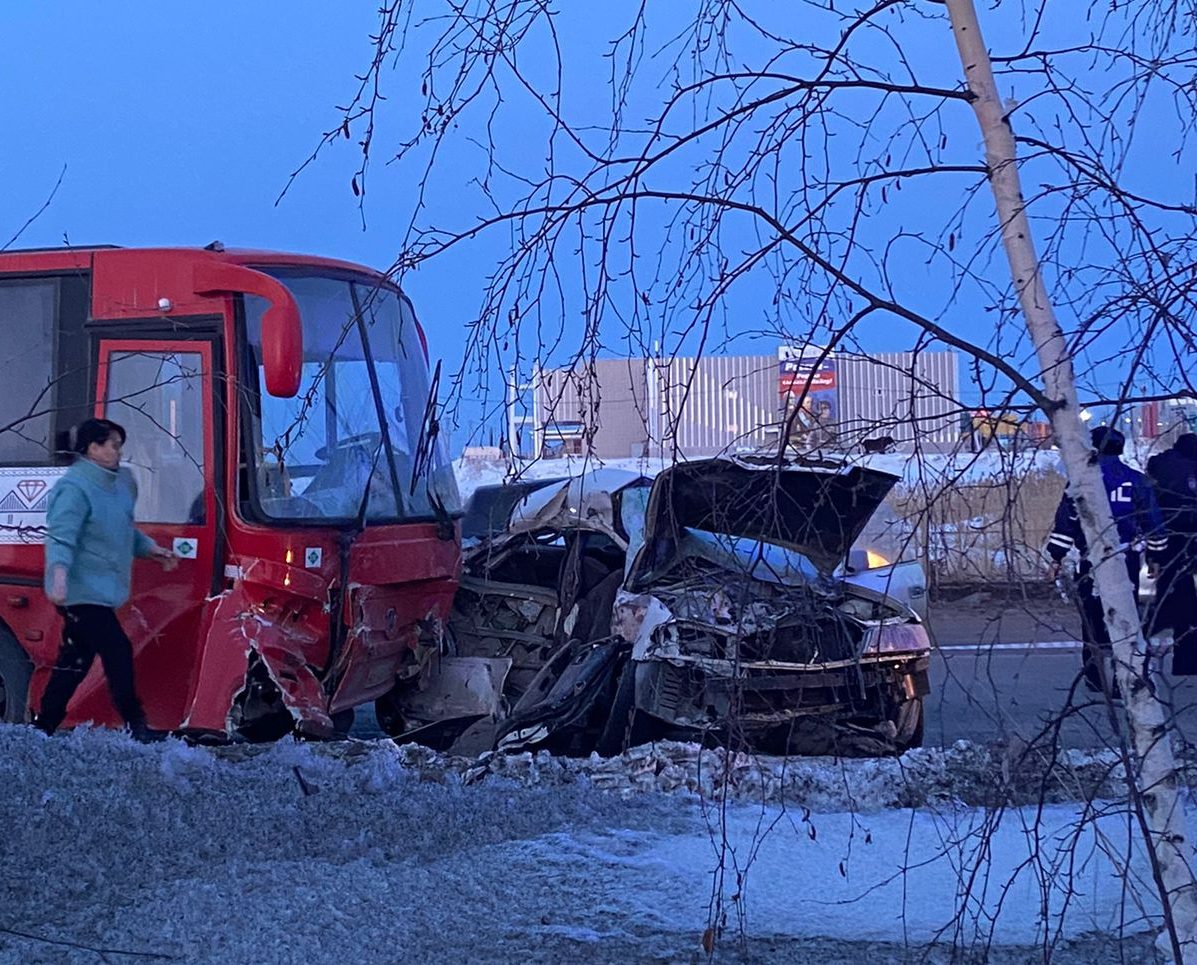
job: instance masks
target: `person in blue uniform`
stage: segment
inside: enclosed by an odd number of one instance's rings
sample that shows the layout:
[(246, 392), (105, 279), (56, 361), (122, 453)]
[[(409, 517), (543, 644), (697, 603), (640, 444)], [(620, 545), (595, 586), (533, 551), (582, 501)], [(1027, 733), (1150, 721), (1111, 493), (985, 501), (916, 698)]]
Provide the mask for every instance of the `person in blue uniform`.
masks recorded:
[(1147, 473), (1155, 486), (1167, 539), (1167, 547), (1156, 589), (1156, 601), (1150, 624), (1152, 634), (1169, 630), (1173, 633), (1172, 672), (1177, 675), (1197, 675), (1197, 434), (1187, 433), (1180, 436), (1169, 450), (1152, 457), (1147, 463)]
[[(1091, 431), (1091, 442), (1097, 456), (1127, 575), (1138, 601), (1139, 572), (1145, 551), (1150, 575), (1155, 575), (1166, 550), (1166, 539), (1154, 490), (1146, 476), (1121, 461), (1126, 438), (1115, 429), (1101, 425)], [(1080, 557), (1077, 573), (1076, 589), (1082, 627), (1082, 671), (1086, 687), (1095, 692), (1103, 692), (1104, 654), (1109, 648), (1110, 640), (1104, 619), (1102, 602), (1095, 591), (1087, 545), (1074, 502), (1066, 491), (1057, 508), (1053, 529), (1048, 540), (1047, 551), (1052, 560), (1050, 577), (1055, 579), (1066, 556), (1075, 549)], [(1112, 682), (1108, 692), (1118, 697), (1116, 682)]]

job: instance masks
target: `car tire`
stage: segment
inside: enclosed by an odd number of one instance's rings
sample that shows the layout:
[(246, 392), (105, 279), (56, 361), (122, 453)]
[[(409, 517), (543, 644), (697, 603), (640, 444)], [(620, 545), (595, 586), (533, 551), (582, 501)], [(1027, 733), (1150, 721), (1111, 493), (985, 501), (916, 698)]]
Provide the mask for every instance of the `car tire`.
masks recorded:
[(406, 721), (402, 714), (397, 697), (398, 686), (375, 700), (374, 705), (375, 716), (380, 729), (388, 736), (394, 738), (401, 736), (407, 728)]
[(624, 665), (612, 702), (610, 712), (596, 743), (595, 750), (602, 757), (615, 757), (642, 741), (644, 727), (638, 726), (638, 715), (634, 705), (636, 666), (630, 658)]
[(904, 701), (896, 708), (893, 718), (896, 731), (895, 743), (899, 754), (911, 749), (921, 747), (924, 741), (925, 727), (924, 698), (918, 697)]
[(6, 629), (0, 628), (0, 721), (8, 723), (25, 723), (28, 715), (29, 686), (33, 668), (29, 658), (13, 636)]

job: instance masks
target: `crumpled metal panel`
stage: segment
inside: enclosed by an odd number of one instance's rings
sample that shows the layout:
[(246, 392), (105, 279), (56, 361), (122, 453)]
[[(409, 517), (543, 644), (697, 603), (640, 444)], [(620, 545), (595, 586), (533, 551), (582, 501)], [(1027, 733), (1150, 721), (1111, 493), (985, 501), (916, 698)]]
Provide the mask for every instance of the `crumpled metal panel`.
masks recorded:
[(420, 585), (406, 586), (366, 586), (351, 584), (349, 611), (351, 625), (332, 676), (337, 683), (330, 706), (334, 712), (358, 705), (387, 693), (397, 682), (418, 676), (435, 653), (443, 652), (444, 625), (440, 615), (449, 602), (447, 589), (440, 585), (436, 591), (444, 597), (443, 601)]
[(204, 623), (207, 627), (206, 642), (191, 705), (182, 728), (231, 735), (233, 728), (230, 718), (235, 702), (247, 684), (251, 654), (256, 652), (300, 730), (319, 737), (333, 732), (323, 688), (304, 657), (320, 647), (320, 637), (302, 622), (285, 618), (285, 610), (271, 610), (261, 599), (250, 566), (232, 588), (204, 603), (211, 611)]
[[(647, 659), (653, 643), (653, 634), (656, 628), (672, 620), (674, 615), (658, 598), (650, 594), (637, 594), (621, 589), (616, 598), (612, 627), (612, 632), (633, 644), (631, 658), (635, 661)], [(654, 656), (666, 657), (671, 655), (660, 653)]]
[(520, 533), (559, 530), (581, 529), (604, 533), (623, 549), (628, 543), (615, 524), (613, 495), (629, 487), (647, 483), (645, 476), (625, 470), (600, 469), (536, 490), (513, 509), (507, 532), (500, 540)]
[(404, 699), (403, 708), (406, 716), (413, 720), (430, 722), (460, 717), (497, 715), (502, 707), (503, 686), (511, 666), (511, 658), (461, 657), (442, 657), (431, 660), (428, 673), (420, 680), (420, 686)]
[(295, 721), (298, 730), (309, 735), (323, 737), (332, 736), (334, 729), (328, 710), (328, 701), (321, 682), (306, 664), (282, 631), (261, 634), (253, 648), (259, 654), (268, 673), (280, 691), (283, 702)]

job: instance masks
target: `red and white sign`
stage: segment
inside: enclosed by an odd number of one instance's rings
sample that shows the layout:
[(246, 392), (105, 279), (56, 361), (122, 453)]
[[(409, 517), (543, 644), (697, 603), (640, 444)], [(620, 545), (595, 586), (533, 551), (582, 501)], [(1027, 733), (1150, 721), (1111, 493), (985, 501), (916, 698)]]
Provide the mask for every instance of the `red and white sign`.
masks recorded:
[(833, 355), (816, 346), (783, 346), (779, 347), (779, 390), (782, 395), (800, 395), (804, 392), (824, 392), (835, 391), (838, 386), (836, 367)]

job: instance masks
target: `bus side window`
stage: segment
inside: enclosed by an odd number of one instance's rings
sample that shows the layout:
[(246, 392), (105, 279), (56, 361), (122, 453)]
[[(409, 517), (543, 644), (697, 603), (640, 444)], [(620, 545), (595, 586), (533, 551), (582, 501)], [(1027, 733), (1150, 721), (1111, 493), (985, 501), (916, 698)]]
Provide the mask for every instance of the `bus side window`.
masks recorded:
[(0, 464), (51, 464), (53, 451), (52, 422), (55, 396), (53, 384), (53, 355), (58, 288), (56, 279), (23, 279), (19, 280), (0, 280), (0, 332), (4, 333), (0, 347), (0, 385), (5, 386), (0, 396)]

